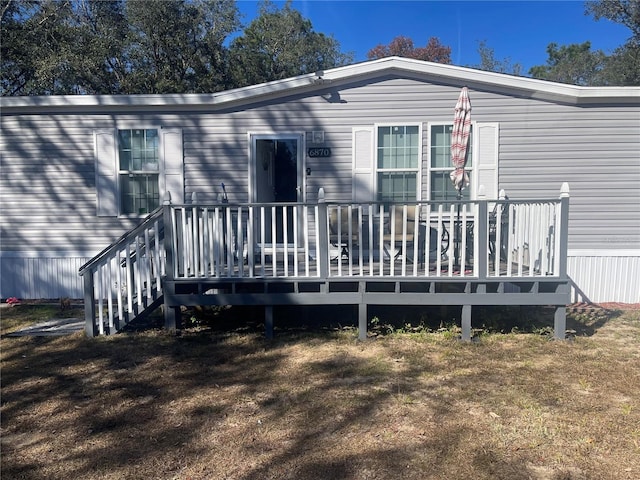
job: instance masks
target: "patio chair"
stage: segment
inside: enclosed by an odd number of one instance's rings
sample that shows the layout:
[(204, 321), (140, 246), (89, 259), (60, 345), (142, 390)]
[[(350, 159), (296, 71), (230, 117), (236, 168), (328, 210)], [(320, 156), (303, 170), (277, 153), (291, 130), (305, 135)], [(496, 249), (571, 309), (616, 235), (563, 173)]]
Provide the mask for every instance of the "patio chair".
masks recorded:
[[(393, 205), (390, 211), (390, 222), (394, 221), (394, 231), (392, 236), (391, 231), (391, 225), (383, 237), (385, 247), (388, 251), (389, 256), (395, 259), (404, 254), (403, 249), (403, 231), (404, 215), (403, 211), (404, 207), (401, 205)], [(414, 205), (412, 206), (407, 206), (406, 225), (406, 243), (407, 247), (413, 244), (416, 232), (416, 218), (418, 206)]]
[[(354, 208), (351, 209), (351, 236), (349, 236), (349, 207), (345, 206), (342, 207), (329, 209), (329, 223), (330, 243), (335, 247), (339, 248), (340, 252), (336, 257), (330, 258), (335, 261), (339, 256), (343, 259), (347, 259), (351, 258), (349, 247), (353, 248), (357, 247), (359, 239), (358, 232), (359, 223), (358, 214), (358, 210)], [(340, 210), (340, 216), (337, 215)]]

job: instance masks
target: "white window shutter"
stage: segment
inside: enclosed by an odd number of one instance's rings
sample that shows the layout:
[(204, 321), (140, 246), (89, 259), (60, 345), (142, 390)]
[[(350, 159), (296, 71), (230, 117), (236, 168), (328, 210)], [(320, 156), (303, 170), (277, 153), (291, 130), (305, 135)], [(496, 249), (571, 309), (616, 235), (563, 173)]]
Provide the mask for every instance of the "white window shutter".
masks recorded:
[(118, 216), (118, 200), (117, 196), (118, 186), (118, 178), (116, 147), (116, 129), (94, 130), (94, 145), (96, 180), (96, 212), (98, 216)]
[(474, 190), (477, 194), (480, 185), (484, 185), (486, 197), (488, 199), (497, 199), (498, 191), (498, 160), (499, 138), (499, 123), (476, 123), (474, 127), (474, 135), (477, 142), (473, 149), (478, 152), (476, 173), (474, 181)]
[(160, 146), (162, 158), (162, 165), (159, 189), (161, 204), (164, 200), (165, 193), (169, 190), (171, 197), (171, 202), (177, 204), (184, 204), (184, 166), (183, 143), (182, 129), (176, 128), (161, 129)]
[(353, 181), (352, 188), (352, 197), (354, 202), (369, 202), (374, 200), (374, 147), (373, 143), (374, 139), (374, 126), (364, 126), (362, 127), (354, 127), (352, 131), (352, 147), (353, 167), (352, 177)]

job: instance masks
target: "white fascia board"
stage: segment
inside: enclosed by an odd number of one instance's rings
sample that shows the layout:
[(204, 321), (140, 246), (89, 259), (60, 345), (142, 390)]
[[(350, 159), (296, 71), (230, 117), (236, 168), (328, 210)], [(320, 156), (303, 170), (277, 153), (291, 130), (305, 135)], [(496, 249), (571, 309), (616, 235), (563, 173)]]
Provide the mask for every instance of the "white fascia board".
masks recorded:
[(620, 250), (612, 249), (568, 249), (567, 257), (640, 257), (640, 249), (618, 249)]
[(386, 58), (340, 67), (325, 71), (320, 79), (314, 73), (211, 94), (161, 94), (139, 95), (84, 95), (17, 97), (0, 97), (1, 109), (24, 109), (50, 107), (55, 108), (103, 108), (126, 107), (150, 108), (163, 107), (186, 107), (217, 109), (227, 107), (231, 104), (258, 101), (271, 96), (276, 97), (295, 92), (323, 90), (332, 82), (344, 82), (360, 77), (370, 77), (387, 72), (398, 72), (438, 79), (439, 82), (450, 81), (455, 84), (483, 85), (500, 90), (516, 90), (532, 98), (576, 104), (623, 102), (640, 105), (640, 87), (587, 87), (570, 85), (523, 77), (468, 68), (397, 57)]

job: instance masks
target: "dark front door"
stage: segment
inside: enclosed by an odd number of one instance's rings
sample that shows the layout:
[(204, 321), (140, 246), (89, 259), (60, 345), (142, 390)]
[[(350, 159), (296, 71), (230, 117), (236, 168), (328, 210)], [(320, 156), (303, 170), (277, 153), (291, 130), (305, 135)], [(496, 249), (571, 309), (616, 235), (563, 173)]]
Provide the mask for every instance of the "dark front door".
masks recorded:
[[(294, 203), (301, 200), (301, 145), (302, 139), (299, 135), (265, 136), (254, 136), (253, 149), (255, 180), (255, 201), (262, 203)], [(284, 243), (284, 230), (287, 229), (287, 238), (289, 243), (293, 242), (293, 207), (286, 207), (287, 219), (285, 226), (283, 207), (276, 207), (276, 216), (273, 220), (271, 209), (267, 209), (265, 218), (267, 225), (265, 242), (273, 243), (272, 235), (271, 222), (276, 221), (276, 243)]]

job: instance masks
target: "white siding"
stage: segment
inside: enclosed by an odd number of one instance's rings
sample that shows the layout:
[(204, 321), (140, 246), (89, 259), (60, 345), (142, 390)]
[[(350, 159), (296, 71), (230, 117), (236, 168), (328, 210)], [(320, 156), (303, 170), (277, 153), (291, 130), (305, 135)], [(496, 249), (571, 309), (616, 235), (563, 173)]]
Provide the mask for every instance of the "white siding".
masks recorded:
[[(345, 83), (339, 80), (308, 94), (297, 94), (273, 101), (228, 107), (223, 112), (213, 109), (172, 106), (170, 110), (151, 106), (137, 113), (134, 106), (101, 111), (79, 108), (71, 114), (62, 108), (43, 109), (37, 114), (2, 113), (2, 164), (0, 186), (2, 250), (9, 251), (67, 250), (76, 248), (97, 253), (138, 222), (137, 218), (97, 217), (96, 212), (96, 178), (93, 132), (122, 125), (153, 124), (165, 129), (182, 129), (184, 161), (183, 171), (186, 199), (196, 190), (201, 201), (214, 201), (220, 192), (220, 182), (226, 183), (230, 201), (248, 201), (248, 132), (324, 131), (324, 146), (331, 148), (331, 158), (307, 158), (307, 200), (316, 201), (318, 188), (324, 187), (328, 201), (353, 199), (353, 128), (378, 123), (421, 124), (450, 122), (461, 85), (469, 84), (473, 122), (500, 125), (496, 156), (499, 167), (496, 190), (504, 188), (511, 199), (556, 197), (563, 181), (569, 182), (571, 189), (569, 249), (640, 249), (640, 105), (574, 105), (558, 103), (475, 86), (462, 79), (458, 85), (447, 85), (414, 75), (412, 79), (388, 75)], [(423, 161), (427, 161), (427, 135), (423, 133)], [(428, 181), (422, 179), (424, 199)], [(618, 293), (611, 291), (612, 301)]]

